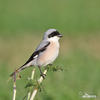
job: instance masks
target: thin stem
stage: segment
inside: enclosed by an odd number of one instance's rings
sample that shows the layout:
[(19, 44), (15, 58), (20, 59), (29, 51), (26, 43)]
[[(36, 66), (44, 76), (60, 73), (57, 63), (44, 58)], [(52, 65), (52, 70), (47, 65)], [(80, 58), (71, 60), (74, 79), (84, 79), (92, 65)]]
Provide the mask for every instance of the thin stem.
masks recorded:
[(16, 98), (16, 83), (14, 81), (13, 90), (13, 100), (17, 99)]
[(11, 100), (15, 100), (16, 98), (16, 72), (15, 72), (13, 77), (14, 81), (13, 88), (13, 99)]
[(35, 67), (32, 72), (31, 79), (33, 80), (34, 79), (35, 69)]
[(35, 96), (37, 93), (38, 89), (37, 88), (35, 89), (34, 90), (30, 99), (30, 100), (34, 100)]
[(31, 92), (28, 92), (27, 100), (29, 100), (31, 95)]
[[(35, 88), (32, 93), (31, 98), (30, 96), (30, 100), (34, 100), (35, 97), (37, 93), (38, 89), (39, 88)], [(42, 75), (38, 80), (38, 84), (40, 85), (42, 83), (43, 79)], [(47, 69), (45, 69), (43, 73), (44, 74), (48, 73), (47, 72)]]
[[(31, 80), (33, 80), (34, 79), (35, 69), (36, 68), (34, 68), (31, 75)], [(27, 100), (29, 100), (31, 95), (31, 91), (28, 92)]]

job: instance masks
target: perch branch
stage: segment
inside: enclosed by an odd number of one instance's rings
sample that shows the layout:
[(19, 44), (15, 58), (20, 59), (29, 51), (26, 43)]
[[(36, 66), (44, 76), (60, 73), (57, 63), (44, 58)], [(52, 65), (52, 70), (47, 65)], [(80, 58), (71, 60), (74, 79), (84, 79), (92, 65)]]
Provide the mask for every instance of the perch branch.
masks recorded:
[[(35, 88), (32, 93), (31, 98), (30, 96), (30, 100), (34, 100), (35, 97), (37, 93), (38, 89), (39, 88)], [(42, 83), (43, 79), (42, 75), (38, 80), (38, 84), (40, 85)], [(48, 73), (47, 72), (47, 69), (45, 69), (43, 73), (44, 74)]]
[(15, 72), (13, 77), (14, 81), (13, 88), (13, 99), (11, 100), (15, 100), (16, 98), (16, 72)]
[[(31, 75), (31, 80), (33, 80), (34, 79), (35, 69), (36, 68), (34, 68)], [(29, 100), (31, 95), (31, 94), (30, 90), (28, 93), (27, 100)]]

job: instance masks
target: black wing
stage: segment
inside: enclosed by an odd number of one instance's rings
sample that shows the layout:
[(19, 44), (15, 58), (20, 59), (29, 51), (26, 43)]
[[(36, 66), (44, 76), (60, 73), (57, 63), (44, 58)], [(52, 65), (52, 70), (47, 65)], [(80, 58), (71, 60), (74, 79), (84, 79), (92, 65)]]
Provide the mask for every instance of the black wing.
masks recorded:
[(45, 46), (40, 49), (35, 51), (27, 61), (23, 66), (27, 65), (28, 63), (35, 59), (35, 57), (39, 55), (39, 53), (45, 51), (43, 50), (47, 50), (45, 49), (49, 46), (50, 42), (48, 42)]
[(23, 67), (26, 65), (37, 57), (38, 57), (39, 53), (45, 51), (43, 50), (47, 50), (45, 49), (49, 46), (50, 42), (46, 43), (48, 44), (44, 44), (44, 46), (34, 52), (24, 65), (23, 65), (20, 67), (14, 72), (10, 75), (11, 77), (16, 73), (26, 68), (27, 67)]

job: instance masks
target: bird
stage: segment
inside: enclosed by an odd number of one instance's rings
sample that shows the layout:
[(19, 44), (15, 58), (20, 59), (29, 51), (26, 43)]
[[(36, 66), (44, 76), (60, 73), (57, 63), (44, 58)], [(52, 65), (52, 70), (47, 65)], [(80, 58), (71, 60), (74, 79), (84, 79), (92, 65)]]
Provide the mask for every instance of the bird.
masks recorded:
[(41, 69), (42, 66), (44, 66), (44, 67), (48, 65), (53, 64), (54, 60), (55, 61), (59, 54), (59, 49), (60, 47), (59, 40), (62, 36), (62, 34), (61, 34), (55, 29), (48, 29), (44, 34), (43, 38), (42, 40), (33, 53), (26, 62), (25, 64), (24, 64), (13, 72), (14, 73), (10, 74), (11, 77), (14, 76), (15, 73), (18, 73), (27, 68), (31, 66), (38, 66), (40, 73), (40, 75), (44, 78), (45, 75), (43, 73)]

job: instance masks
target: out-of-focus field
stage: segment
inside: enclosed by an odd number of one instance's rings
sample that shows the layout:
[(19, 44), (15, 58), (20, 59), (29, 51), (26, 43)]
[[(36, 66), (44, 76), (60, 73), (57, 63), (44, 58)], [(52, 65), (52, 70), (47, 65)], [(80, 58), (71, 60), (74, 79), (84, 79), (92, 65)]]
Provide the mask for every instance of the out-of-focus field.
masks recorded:
[(1, 0), (0, 3), (0, 34), (12, 34), (13, 36), (13, 32), (15, 34), (20, 34), (20, 32), (24, 34), (28, 32), (32, 33), (33, 31), (37, 31), (41, 32), (42, 29), (42, 32), (47, 29), (50, 28), (54, 27), (62, 31), (67, 32), (66, 34), (70, 35), (85, 34), (91, 34), (95, 32), (95, 34), (99, 32), (97, 31), (100, 31), (100, 0), (48, 0), (41, 1), (39, 0), (17, 0), (18, 1), (10, 0)]
[[(29, 57), (35, 49), (38, 44), (39, 44), (44, 32), (49, 28), (55, 28), (59, 30), (64, 36), (60, 41), (61, 46), (60, 51), (60, 55), (54, 63), (55, 66), (59, 65), (63, 67), (64, 71), (52, 72), (49, 71), (47, 76), (42, 85), (42, 91), (37, 94), (36, 100), (91, 100), (100, 100), (100, 0), (44, 0), (40, 0), (42, 1), (36, 0), (1, 0), (0, 3), (0, 100), (11, 100), (13, 91), (12, 88), (13, 85), (11, 79), (8, 83), (10, 73), (20, 66), (25, 63), (25, 62)], [(22, 100), (26, 93), (25, 84), (27, 83), (27, 79), (31, 74), (32, 68), (27, 69), (20, 73), (22, 77), (21, 80), (17, 80), (17, 100)], [(87, 93), (90, 95), (95, 95), (98, 97), (89, 99), (81, 97), (85, 94), (83, 93)], [(38, 68), (36, 68), (37, 74), (39, 76)]]
[[(47, 76), (43, 83), (42, 87), (42, 91), (37, 94), (36, 100), (61, 100), (84, 100), (84, 98), (82, 99), (80, 93), (84, 93), (93, 94), (97, 96), (98, 97), (94, 100), (99, 100), (100, 98), (100, 85), (99, 87), (100, 81), (100, 77), (99, 79), (100, 73), (100, 44), (99, 46), (100, 40), (100, 35), (94, 36), (96, 35), (92, 35), (85, 37), (87, 36), (70, 37), (66, 37), (68, 36), (63, 37), (61, 41), (60, 40), (61, 44), (60, 54), (58, 58), (55, 62), (54, 65), (59, 65), (63, 67), (64, 71), (63, 72), (57, 71), (59, 72), (51, 72), (49, 71)], [(24, 35), (24, 37), (22, 36), (0, 38), (0, 99), (3, 100), (11, 100), (12, 96), (12, 81), (7, 82), (10, 73), (16, 69), (16, 68), (24, 63), (34, 50), (37, 45), (40, 41), (41, 38), (36, 35)], [(22, 74), (22, 79), (17, 81), (17, 100), (22, 100), (22, 99), (26, 94), (26, 89), (24, 88), (27, 81), (28, 76), (30, 76), (32, 69), (33, 68), (30, 68), (20, 73)], [(38, 71), (38, 67), (36, 70)]]

